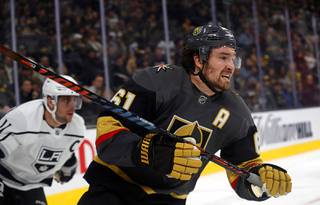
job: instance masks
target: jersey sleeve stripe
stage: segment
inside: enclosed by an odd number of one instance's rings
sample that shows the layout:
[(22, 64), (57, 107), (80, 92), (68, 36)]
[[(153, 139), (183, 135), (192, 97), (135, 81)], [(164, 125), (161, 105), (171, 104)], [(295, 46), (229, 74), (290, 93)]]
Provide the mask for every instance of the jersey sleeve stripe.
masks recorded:
[(81, 135), (69, 134), (64, 134), (64, 136), (71, 137), (79, 138), (83, 138), (85, 137)]
[(11, 132), (9, 133), (3, 137), (1, 139), (0, 137), (0, 142), (3, 141), (12, 134), (14, 133)]
[(129, 129), (125, 128), (121, 128), (117, 130), (115, 130), (113, 131), (102, 135), (97, 138), (96, 142), (95, 143), (97, 148), (101, 143), (102, 143), (107, 140), (111, 138), (117, 134), (122, 131), (126, 131)]
[(103, 117), (99, 117), (97, 121), (97, 137), (98, 137), (111, 132), (115, 130), (121, 129), (126, 127), (122, 125), (121, 122), (114, 118), (110, 116), (101, 116)]
[(17, 135), (32, 134), (48, 134), (49, 136), (50, 132), (40, 131), (39, 132), (35, 131), (26, 131), (24, 132), (14, 132), (13, 134)]
[(8, 124), (8, 125), (0, 130), (0, 134), (6, 129), (12, 125), (10, 124)]
[(231, 182), (230, 183), (233, 189), (237, 189), (236, 188), (239, 178), (239, 176), (238, 176)]
[(47, 135), (51, 134), (49, 132), (45, 132), (41, 131), (39, 132), (27, 131), (25, 132), (11, 132), (9, 133), (5, 136), (1, 138), (0, 137), (0, 141), (3, 141), (4, 140), (9, 136), (13, 134), (15, 135), (19, 135), (32, 134), (49, 134)]
[(1, 129), (5, 124), (6, 124), (8, 120), (6, 118), (4, 121), (0, 126)]

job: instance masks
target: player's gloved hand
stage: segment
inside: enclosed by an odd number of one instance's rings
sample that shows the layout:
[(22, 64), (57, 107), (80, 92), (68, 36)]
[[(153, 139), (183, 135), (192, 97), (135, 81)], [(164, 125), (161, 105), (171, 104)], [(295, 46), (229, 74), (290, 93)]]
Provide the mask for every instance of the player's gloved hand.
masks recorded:
[[(268, 193), (266, 194), (270, 197), (278, 197), (284, 195), (285, 195), (291, 192), (292, 186), (291, 178), (285, 169), (282, 168), (272, 164), (263, 164), (252, 168), (250, 171), (255, 173), (259, 175), (262, 183), (263, 184), (262, 191), (263, 192)], [(256, 195), (257, 195), (255, 191), (254, 191)]]
[(134, 160), (138, 166), (149, 167), (155, 171), (173, 178), (180, 180), (190, 180), (193, 174), (197, 174), (202, 164), (200, 157), (200, 150), (191, 144), (187, 143), (182, 140), (174, 139), (166, 136), (162, 136), (155, 134), (151, 133), (143, 137), (138, 144), (138, 148), (134, 150)]
[(77, 165), (77, 160), (74, 153), (73, 153), (71, 157), (65, 162), (61, 169), (56, 172), (53, 177), (57, 182), (62, 183), (62, 184), (71, 180), (74, 175), (76, 171)]
[(57, 182), (62, 184), (67, 182), (71, 180), (74, 175), (76, 171), (76, 169), (69, 170), (65, 170), (63, 167), (62, 169), (57, 171), (56, 173), (55, 171), (54, 178)]

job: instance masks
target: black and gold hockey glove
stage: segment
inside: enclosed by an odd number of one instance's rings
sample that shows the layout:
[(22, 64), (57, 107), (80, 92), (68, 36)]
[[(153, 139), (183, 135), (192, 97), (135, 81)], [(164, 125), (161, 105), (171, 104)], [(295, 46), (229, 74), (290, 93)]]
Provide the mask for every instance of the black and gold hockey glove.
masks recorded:
[(263, 164), (252, 168), (250, 171), (259, 175), (262, 183), (263, 184), (262, 191), (268, 193), (266, 194), (270, 197), (278, 197), (284, 195), (285, 195), (291, 192), (292, 186), (291, 178), (285, 169), (282, 168), (272, 164)]
[(187, 143), (182, 140), (174, 139), (172, 138), (151, 133), (142, 138), (138, 145), (137, 149), (134, 152), (134, 160), (138, 166), (149, 167), (155, 171), (164, 175), (180, 180), (190, 180), (193, 174), (197, 174), (202, 164), (200, 157), (200, 150), (191, 144)]

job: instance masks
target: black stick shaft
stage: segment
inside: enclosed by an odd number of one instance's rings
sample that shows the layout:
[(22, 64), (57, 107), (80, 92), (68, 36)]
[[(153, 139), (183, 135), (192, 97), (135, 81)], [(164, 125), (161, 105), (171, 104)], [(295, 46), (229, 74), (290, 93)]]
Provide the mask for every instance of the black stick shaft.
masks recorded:
[[(94, 93), (89, 90), (70, 81), (64, 78), (58, 74), (52, 71), (48, 68), (20, 54), (15, 52), (8, 48), (0, 44), (0, 53), (6, 56), (19, 63), (27, 68), (31, 69), (40, 74), (57, 82), (87, 98), (91, 100), (95, 103), (101, 106), (105, 109), (124, 119), (134, 123), (144, 129), (150, 132), (153, 132), (172, 137), (176, 138), (176, 136), (163, 129), (156, 127), (154, 124), (123, 108), (114, 104), (106, 99)], [(248, 178), (252, 177), (252, 173), (240, 168), (225, 160), (213, 154), (210, 154), (200, 147), (196, 147), (201, 150), (202, 156), (207, 158), (211, 161), (226, 169), (227, 169), (236, 174), (243, 177)], [(259, 185), (259, 182), (254, 182), (255, 180), (251, 183)]]

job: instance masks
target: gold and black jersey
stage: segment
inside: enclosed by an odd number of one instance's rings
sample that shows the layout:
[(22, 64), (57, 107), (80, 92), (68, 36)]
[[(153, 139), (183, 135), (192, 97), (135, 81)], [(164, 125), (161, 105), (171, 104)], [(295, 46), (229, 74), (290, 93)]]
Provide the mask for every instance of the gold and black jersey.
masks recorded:
[[(232, 91), (219, 92), (213, 96), (207, 96), (198, 90), (192, 83), (188, 74), (182, 68), (172, 65), (162, 65), (141, 70), (133, 76), (129, 82), (115, 94), (111, 101), (116, 104), (152, 122), (157, 126), (166, 129), (172, 133), (181, 136), (192, 133), (198, 145), (204, 148), (207, 152), (214, 153), (221, 149), (221, 157), (235, 164), (241, 164), (252, 161), (256, 162), (259, 157), (259, 149), (257, 145), (258, 135), (249, 110), (240, 96)], [(102, 165), (125, 180), (139, 186), (148, 193), (163, 193), (182, 198), (194, 189), (196, 181), (199, 175), (194, 176), (190, 181), (183, 182), (162, 176), (149, 169), (136, 167), (132, 161), (131, 155), (138, 141), (146, 132), (134, 124), (106, 111), (100, 114), (97, 123), (97, 138), (96, 143), (98, 155), (95, 159), (95, 163)], [(86, 176), (93, 176), (88, 180), (93, 180), (97, 168), (92, 168)], [(231, 175), (229, 179), (232, 184), (235, 177)], [(203, 159), (203, 168), (209, 163)]]

